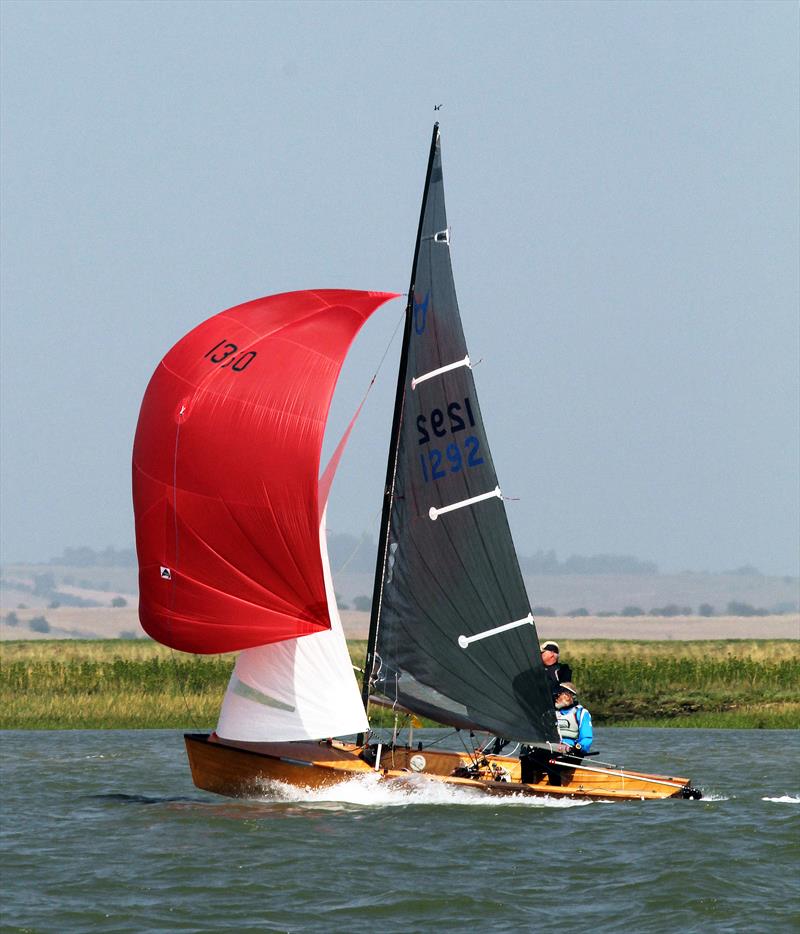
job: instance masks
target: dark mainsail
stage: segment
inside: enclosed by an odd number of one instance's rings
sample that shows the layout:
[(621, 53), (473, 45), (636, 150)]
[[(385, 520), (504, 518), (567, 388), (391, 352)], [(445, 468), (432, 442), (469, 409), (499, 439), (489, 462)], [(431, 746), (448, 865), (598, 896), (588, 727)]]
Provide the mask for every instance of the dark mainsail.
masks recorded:
[(481, 729), (528, 742), (558, 742), (552, 702), (539, 653), (537, 632), (531, 621), (461, 647), (458, 637), (470, 637), (529, 617), (530, 610), (478, 404), (453, 282), (438, 125), (434, 128), (410, 289), (378, 559), (367, 665), (369, 688), (411, 711), (454, 726)]

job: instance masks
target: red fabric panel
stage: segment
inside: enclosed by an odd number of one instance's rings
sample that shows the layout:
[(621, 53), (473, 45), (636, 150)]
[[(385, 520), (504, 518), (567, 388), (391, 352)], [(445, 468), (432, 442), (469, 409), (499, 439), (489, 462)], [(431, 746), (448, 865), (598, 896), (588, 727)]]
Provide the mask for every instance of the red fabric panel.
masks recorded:
[(140, 586), (139, 616), (145, 630), (158, 641), (183, 651), (202, 653), (226, 652), (282, 640), (330, 628), (319, 546), (318, 476), (321, 446), (333, 390), (349, 346), (367, 317), (394, 294), (335, 290), (284, 293), (243, 304), (208, 319), (180, 340), (160, 363), (149, 384), (142, 403), (133, 451), (133, 493)]

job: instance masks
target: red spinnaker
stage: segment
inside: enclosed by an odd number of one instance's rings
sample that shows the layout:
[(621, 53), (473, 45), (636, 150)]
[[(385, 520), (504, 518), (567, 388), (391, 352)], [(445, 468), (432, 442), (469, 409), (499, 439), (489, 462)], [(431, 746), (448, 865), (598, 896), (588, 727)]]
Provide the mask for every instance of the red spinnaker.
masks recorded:
[(176, 344), (158, 365), (143, 399), (133, 450), (133, 493), (140, 586), (139, 616), (144, 629), (157, 641), (183, 651), (201, 653), (226, 652), (276, 642), (330, 628), (319, 544), (319, 462), (324, 430), (335, 384), (349, 347), (365, 320), (395, 294), (344, 290), (319, 290), (278, 294), (236, 306), (205, 321)]

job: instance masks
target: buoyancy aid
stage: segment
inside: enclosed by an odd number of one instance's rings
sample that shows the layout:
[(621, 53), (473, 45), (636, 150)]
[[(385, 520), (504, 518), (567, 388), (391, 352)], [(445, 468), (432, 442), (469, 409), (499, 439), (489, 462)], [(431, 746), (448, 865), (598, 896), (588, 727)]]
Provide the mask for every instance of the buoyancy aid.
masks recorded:
[(574, 705), (568, 708), (556, 710), (557, 727), (561, 738), (576, 741), (579, 735), (581, 716), (585, 709), (578, 705)]

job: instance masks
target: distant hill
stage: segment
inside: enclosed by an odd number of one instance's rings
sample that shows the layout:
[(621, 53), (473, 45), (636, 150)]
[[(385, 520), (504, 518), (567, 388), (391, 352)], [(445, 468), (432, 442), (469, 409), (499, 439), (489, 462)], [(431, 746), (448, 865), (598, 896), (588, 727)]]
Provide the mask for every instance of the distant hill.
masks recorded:
[[(635, 574), (650, 575), (658, 573), (658, 566), (653, 562), (640, 560), (632, 556), (603, 554), (588, 556), (573, 555), (563, 561), (559, 560), (554, 550), (536, 552), (533, 556), (519, 556), (520, 565), (524, 574), (559, 574), (570, 575), (601, 574)], [(328, 549), (333, 571), (347, 571), (353, 573), (374, 573), (378, 545), (371, 536), (358, 537), (346, 534), (333, 534), (328, 537)]]
[(135, 547), (116, 549), (110, 546), (98, 551), (86, 546), (65, 548), (61, 556), (51, 559), (46, 563), (52, 565), (75, 567), (137, 567), (137, 559)]
[[(800, 583), (797, 578), (753, 575), (698, 573), (685, 572), (681, 574), (581, 574), (523, 575), (535, 617), (576, 615), (580, 616), (601, 614), (635, 616), (639, 611), (648, 616), (692, 615), (751, 615), (760, 610), (769, 613), (796, 613), (800, 604)], [(352, 573), (348, 570), (334, 575), (337, 592), (348, 606), (355, 606), (354, 599), (372, 594), (373, 573)]]
[[(659, 575), (659, 568), (655, 562), (628, 555), (607, 554), (573, 555), (561, 561), (553, 549), (538, 551), (532, 556), (519, 555), (521, 570), (527, 575)], [(333, 533), (328, 535), (328, 548), (332, 570), (355, 573), (374, 572), (377, 550), (375, 538), (366, 533), (360, 537), (346, 533)], [(110, 546), (98, 550), (87, 546), (66, 547), (62, 554), (40, 563), (47, 566), (78, 568), (137, 568), (137, 560), (135, 547), (117, 549)], [(745, 565), (721, 574), (749, 577), (762, 576), (760, 571), (752, 565)]]
[[(706, 616), (797, 612), (800, 601), (800, 582), (797, 577), (766, 576), (750, 565), (721, 573), (689, 572), (661, 575), (655, 563), (623, 555), (572, 556), (560, 561), (553, 550), (519, 557), (534, 614), (539, 617), (596, 614), (672, 616), (688, 612)], [(126, 605), (136, 605), (138, 585), (135, 549), (66, 548), (62, 555), (42, 564), (5, 565), (0, 574), (0, 606), (7, 611), (24, 607), (102, 607), (122, 598)], [(368, 607), (372, 590), (377, 547), (372, 535), (331, 534), (327, 543), (340, 604), (362, 611)]]

